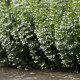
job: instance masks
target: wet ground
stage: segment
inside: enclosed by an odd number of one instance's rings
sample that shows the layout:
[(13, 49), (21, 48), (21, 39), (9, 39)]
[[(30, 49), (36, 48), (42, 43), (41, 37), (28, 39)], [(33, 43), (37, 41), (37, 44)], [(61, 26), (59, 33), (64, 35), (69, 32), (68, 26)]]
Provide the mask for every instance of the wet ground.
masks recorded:
[(78, 73), (74, 73), (60, 72), (54, 71), (52, 72), (48, 71), (36, 70), (26, 71), (22, 69), (10, 68), (4, 67), (0, 67), (0, 80), (80, 80), (80, 73), (76, 74)]

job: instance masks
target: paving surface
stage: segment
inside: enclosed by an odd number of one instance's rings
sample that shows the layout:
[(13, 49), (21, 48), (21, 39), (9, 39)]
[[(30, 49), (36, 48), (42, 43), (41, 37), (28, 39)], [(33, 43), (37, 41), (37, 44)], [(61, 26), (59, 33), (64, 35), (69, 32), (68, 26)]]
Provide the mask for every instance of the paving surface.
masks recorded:
[(0, 80), (80, 80), (80, 73), (76, 74), (78, 73), (71, 73), (63, 72), (59, 72), (53, 71), (53, 72), (38, 70), (27, 71), (20, 69), (12, 68), (0, 67)]

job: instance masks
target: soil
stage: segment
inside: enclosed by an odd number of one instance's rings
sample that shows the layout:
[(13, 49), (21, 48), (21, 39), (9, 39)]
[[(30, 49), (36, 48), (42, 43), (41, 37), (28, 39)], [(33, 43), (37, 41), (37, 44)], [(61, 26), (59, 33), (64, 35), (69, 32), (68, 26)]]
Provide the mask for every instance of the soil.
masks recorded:
[(71, 73), (65, 72), (51, 71), (53, 72), (49, 71), (38, 70), (34, 70), (28, 71), (23, 69), (19, 69), (8, 67), (0, 67), (0, 80), (80, 80), (80, 73), (76, 74), (78, 73)]

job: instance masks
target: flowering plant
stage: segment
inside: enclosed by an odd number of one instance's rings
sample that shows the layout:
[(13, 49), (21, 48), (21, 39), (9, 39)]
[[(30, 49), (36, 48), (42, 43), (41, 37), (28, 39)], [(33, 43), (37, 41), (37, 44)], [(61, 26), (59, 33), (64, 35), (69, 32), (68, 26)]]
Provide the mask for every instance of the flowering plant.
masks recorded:
[(42, 69), (54, 69), (69, 68), (73, 68), (74, 70), (79, 69), (80, 63), (80, 5), (79, 7), (80, 1), (78, 0), (57, 0), (59, 1), (53, 0), (12, 0), (3, 0), (5, 1), (0, 1), (0, 40), (1, 46), (3, 51), (6, 50), (5, 52), (7, 55), (8, 63), (14, 66), (18, 66), (18, 68), (23, 67), (30, 68), (34, 67)]

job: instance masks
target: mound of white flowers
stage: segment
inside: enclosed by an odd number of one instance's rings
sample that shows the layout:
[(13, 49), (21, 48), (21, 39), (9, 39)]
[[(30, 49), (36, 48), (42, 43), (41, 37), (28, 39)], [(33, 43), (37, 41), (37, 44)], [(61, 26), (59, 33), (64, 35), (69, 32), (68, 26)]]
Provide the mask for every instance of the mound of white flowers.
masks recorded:
[(75, 70), (78, 70), (80, 66), (80, 25), (80, 5), (79, 7), (80, 1), (78, 0), (57, 0), (59, 1), (53, 0), (14, 0), (3, 0), (5, 1), (0, 1), (0, 42), (3, 50), (6, 50), (7, 57), (8, 61), (8, 63), (14, 66), (30, 68), (35, 67), (35, 68), (46, 69), (58, 69), (67, 68)]

